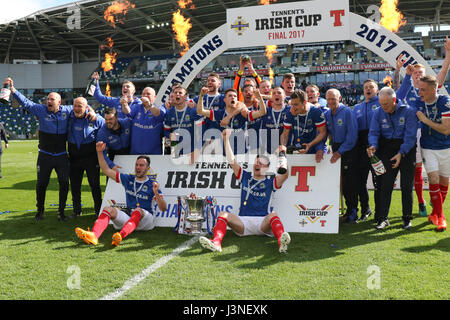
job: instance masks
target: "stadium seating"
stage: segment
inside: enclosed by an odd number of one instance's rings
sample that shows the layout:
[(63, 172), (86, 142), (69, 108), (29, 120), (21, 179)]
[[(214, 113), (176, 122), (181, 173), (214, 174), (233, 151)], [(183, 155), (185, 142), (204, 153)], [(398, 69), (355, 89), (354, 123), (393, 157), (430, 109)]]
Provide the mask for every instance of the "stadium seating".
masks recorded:
[[(346, 41), (342, 42), (282, 45), (278, 47), (271, 66), (273, 68), (283, 67), (285, 70), (289, 69), (336, 65), (384, 62), (385, 61), (367, 49), (356, 43)], [(163, 81), (168, 70), (155, 72), (148, 70), (147, 62), (151, 60), (167, 60), (172, 64), (176, 63), (177, 56), (169, 54), (162, 54), (158, 55), (145, 55), (133, 57), (119, 57), (112, 70), (107, 72), (99, 71), (100, 79), (103, 86), (107, 79), (111, 85), (114, 97), (121, 90), (114, 80), (129, 79), (136, 82)], [(250, 48), (227, 50), (204, 68), (203, 73), (216, 72), (228, 74), (222, 77), (232, 79), (239, 68), (239, 57), (245, 53), (251, 56), (256, 70), (269, 68), (264, 46)], [(344, 95), (344, 103), (351, 106), (361, 101), (363, 97), (361, 81), (353, 81), (351, 76), (359, 71), (351, 71), (348, 77), (340, 72), (323, 74), (320, 81), (312, 74), (299, 74), (299, 82), (316, 82), (321, 87), (322, 97), (329, 87), (338, 87)], [(432, 67), (439, 67), (438, 61), (443, 60), (444, 44), (448, 32), (436, 31), (430, 31), (428, 37), (416, 32), (401, 32), (397, 34), (427, 59), (435, 62)], [(12, 136), (23, 137), (29, 133), (34, 134), (38, 125), (34, 117), (28, 114), (21, 109), (9, 106), (0, 106), (0, 121), (4, 123), (6, 129)], [(47, 94), (42, 90), (32, 90), (29, 98), (35, 102), (39, 102)], [(377, 80), (382, 87), (382, 80), (386, 73), (383, 69), (377, 72), (366, 72), (365, 78), (372, 77), (377, 74)], [(97, 113), (103, 115), (104, 107), (98, 104), (93, 98), (89, 98), (88, 103), (96, 108)], [(281, 76), (279, 74), (276, 80), (279, 86)], [(444, 85), (450, 92), (450, 86), (448, 82)], [(233, 85), (229, 80), (227, 85)], [(161, 74), (155, 77), (157, 73)]]
[(12, 137), (20, 137), (18, 136), (26, 137), (27, 133), (33, 135), (36, 131), (38, 124), (37, 120), (31, 115), (26, 113), (22, 108), (14, 108), (11, 106), (6, 106), (2, 105), (4, 106), (0, 106), (0, 121), (3, 122), (5, 128)]

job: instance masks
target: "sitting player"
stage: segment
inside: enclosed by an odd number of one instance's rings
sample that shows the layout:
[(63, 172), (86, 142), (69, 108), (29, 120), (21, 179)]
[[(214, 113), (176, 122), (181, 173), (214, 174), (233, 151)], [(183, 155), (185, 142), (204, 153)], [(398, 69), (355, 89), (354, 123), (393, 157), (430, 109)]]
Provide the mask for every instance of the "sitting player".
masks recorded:
[[(238, 215), (226, 212), (219, 213), (216, 225), (213, 230), (213, 239), (211, 240), (205, 237), (200, 237), (199, 242), (205, 249), (222, 252), (221, 242), (226, 233), (228, 225), (238, 236), (259, 235), (276, 236), (279, 246), (279, 252), (283, 253), (287, 251), (287, 247), (291, 240), (289, 234), (285, 231), (280, 219), (275, 212), (270, 212), (270, 205), (273, 192), (281, 188), (283, 184), (287, 179), (289, 170), (284, 174), (273, 177), (265, 176), (270, 164), (269, 159), (265, 156), (258, 155), (253, 166), (253, 174), (247, 171), (243, 171), (242, 167), (238, 164), (232, 151), (230, 141), (230, 129), (227, 129), (222, 132), (227, 160), (231, 166), (236, 177), (241, 183), (241, 203)], [(285, 146), (281, 146), (279, 150), (286, 150)]]
[(126, 205), (130, 210), (131, 216), (124, 212), (113, 207), (105, 207), (94, 224), (92, 231), (86, 231), (77, 227), (75, 231), (78, 237), (89, 244), (98, 245), (98, 239), (107, 227), (111, 219), (114, 228), (121, 231), (113, 234), (112, 245), (118, 246), (124, 238), (130, 234), (135, 230), (141, 230), (145, 231), (153, 229), (155, 225), (154, 214), (152, 208), (152, 200), (154, 199), (161, 211), (167, 211), (167, 205), (161, 194), (158, 183), (153, 179), (148, 177), (147, 173), (150, 167), (150, 157), (141, 155), (137, 157), (135, 168), (135, 175), (131, 175), (120, 173), (116, 170), (110, 169), (104, 158), (103, 152), (106, 145), (102, 142), (97, 142), (96, 147), (100, 167), (105, 175), (124, 186), (126, 194)]

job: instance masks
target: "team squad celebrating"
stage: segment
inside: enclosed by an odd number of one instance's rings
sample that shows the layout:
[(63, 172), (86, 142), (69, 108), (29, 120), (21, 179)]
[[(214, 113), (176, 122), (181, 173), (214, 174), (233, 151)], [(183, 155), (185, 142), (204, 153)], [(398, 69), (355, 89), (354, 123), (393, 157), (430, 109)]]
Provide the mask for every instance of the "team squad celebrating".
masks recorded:
[[(310, 84), (303, 90), (296, 88), (294, 74), (284, 74), (281, 86), (274, 87), (255, 72), (251, 58), (243, 56), (232, 88), (220, 94), (221, 80), (218, 74), (210, 73), (198, 97), (190, 97), (189, 92), (180, 83), (173, 86), (168, 100), (161, 106), (155, 106), (156, 91), (147, 86), (138, 97), (134, 84), (128, 80), (122, 83), (122, 97), (107, 97), (101, 93), (97, 72), (91, 77), (97, 81), (93, 97), (106, 107), (103, 116), (94, 112), (84, 97), (76, 98), (72, 105), (61, 105), (61, 95), (55, 92), (49, 94), (45, 104), (34, 103), (15, 89), (13, 79), (5, 79), (18, 103), (39, 120), (39, 153), (37, 162), (36, 200), (37, 212), (35, 220), (43, 220), (46, 191), (52, 170), (56, 171), (59, 187), (58, 220), (67, 220), (64, 213), (70, 185), (73, 202), (73, 219), (81, 214), (81, 185), (84, 172), (86, 172), (94, 203), (96, 218), (92, 231), (76, 227), (76, 235), (88, 244), (97, 245), (100, 236), (110, 223), (119, 231), (113, 234), (112, 244), (116, 246), (135, 230), (152, 230), (155, 225), (153, 202), (163, 211), (168, 209), (158, 182), (147, 174), (151, 166), (151, 156), (171, 152), (172, 157), (186, 159), (191, 165), (203, 154), (225, 156), (241, 186), (240, 205), (237, 212), (219, 212), (211, 240), (201, 236), (198, 241), (207, 250), (222, 252), (222, 242), (228, 227), (239, 236), (264, 235), (277, 238), (279, 252), (286, 252), (291, 240), (280, 219), (270, 206), (273, 193), (280, 190), (289, 175), (285, 172), (266, 176), (272, 155), (280, 155), (284, 153), (313, 154), (318, 164), (329, 153), (331, 164), (339, 160), (346, 211), (342, 217), (343, 222), (350, 223), (367, 220), (372, 214), (367, 187), (367, 178), (371, 171), (374, 188), (374, 227), (380, 230), (389, 226), (388, 217), (396, 175), (400, 172), (403, 229), (412, 228), (413, 189), (417, 196), (420, 215), (425, 216), (441, 232), (447, 228), (443, 207), (448, 188), (450, 173), (450, 96), (437, 94), (447, 75), (450, 64), (450, 41), (446, 40), (444, 65), (437, 77), (425, 74), (425, 67), (419, 64), (407, 65), (405, 78), (392, 87), (379, 88), (375, 81), (368, 79), (363, 83), (364, 101), (351, 108), (343, 104), (340, 90), (331, 88), (322, 99), (317, 85)], [(124, 186), (127, 208), (101, 207), (100, 169), (109, 179)], [(124, 174), (114, 161), (115, 155), (137, 155), (134, 174)], [(430, 200), (429, 215), (423, 195), (422, 167), (428, 176)], [(254, 166), (246, 172), (237, 159), (239, 155), (254, 155)], [(396, 76), (405, 62), (400, 55), (397, 61)], [(377, 165), (385, 168), (380, 174), (372, 164), (378, 159)], [(242, 79), (246, 68), (252, 76)]]

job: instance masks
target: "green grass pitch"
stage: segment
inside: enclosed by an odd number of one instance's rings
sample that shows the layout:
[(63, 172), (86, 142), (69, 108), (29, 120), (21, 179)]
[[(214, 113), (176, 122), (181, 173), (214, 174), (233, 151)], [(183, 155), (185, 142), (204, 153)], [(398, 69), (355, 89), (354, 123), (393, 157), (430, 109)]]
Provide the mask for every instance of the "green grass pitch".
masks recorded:
[[(434, 299), (445, 300), (450, 298), (449, 263), (450, 240), (449, 231), (439, 232), (423, 217), (418, 216), (418, 205), (414, 205), (413, 230), (407, 231), (402, 230), (400, 192), (395, 190), (390, 213), (391, 226), (384, 231), (378, 231), (373, 228), (373, 218), (363, 223), (340, 226), (339, 234), (291, 234), (292, 241), (287, 254), (278, 254), (276, 239), (261, 237), (239, 238), (229, 231), (224, 240), (222, 253), (205, 252), (197, 242), (150, 275), (123, 295), (119, 299), (163, 299), (167, 300), (186, 299), (222, 300), (271, 299), (295, 300), (340, 299)], [(58, 197), (56, 176), (54, 172), (47, 192), (45, 219), (38, 222), (34, 221), (37, 141), (11, 141), (2, 158), (2, 173), (4, 177), (0, 182), (0, 299), (53, 299), (60, 300), (99, 299), (121, 287), (128, 280), (191, 238), (173, 233), (171, 228), (157, 228), (149, 232), (135, 232), (117, 248), (111, 247), (111, 237), (114, 231), (110, 226), (102, 236), (98, 246), (88, 246), (77, 238), (74, 232), (75, 227), (92, 227), (94, 221), (93, 204), (86, 178), (82, 187), (83, 217), (59, 223), (56, 216)], [(444, 212), (448, 214), (450, 205), (448, 199), (444, 206)], [(66, 215), (71, 216), (71, 208), (66, 208)], [(425, 199), (429, 201), (429, 193), (425, 190)], [(102, 176), (103, 191), (106, 177)], [(71, 203), (70, 191), (67, 202)]]

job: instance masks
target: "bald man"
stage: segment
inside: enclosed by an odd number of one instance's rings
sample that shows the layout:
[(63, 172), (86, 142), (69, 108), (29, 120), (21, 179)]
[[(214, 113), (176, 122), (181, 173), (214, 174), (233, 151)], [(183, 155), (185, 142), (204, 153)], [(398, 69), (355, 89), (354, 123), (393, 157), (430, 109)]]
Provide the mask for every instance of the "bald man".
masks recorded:
[(99, 129), (105, 124), (105, 120), (99, 114), (96, 119), (91, 121), (86, 117), (89, 113), (87, 100), (82, 97), (74, 99), (73, 110), (69, 115), (68, 128), (68, 149), (70, 162), (70, 169), (69, 174), (72, 198), (73, 206), (73, 218), (80, 216), (82, 212), (81, 205), (81, 188), (84, 172), (86, 172), (87, 177), (94, 203), (94, 210), (96, 215), (98, 215), (101, 207), (102, 199), (100, 184), (100, 171), (96, 149), (96, 140)]
[[(45, 104), (39, 104), (32, 102), (15, 89), (13, 79), (7, 78), (4, 83), (9, 83), (14, 97), (19, 103), (22, 106), (39, 120), (39, 153), (37, 161), (36, 203), (37, 209), (36, 220), (42, 220), (44, 215), (44, 210), (46, 191), (52, 171), (56, 170), (59, 186), (58, 220), (62, 221), (67, 220), (64, 214), (69, 186), (69, 162), (66, 147), (69, 116), (74, 106), (61, 105), (61, 96), (55, 92), (51, 92), (48, 96)], [(95, 118), (95, 113), (91, 110), (88, 117)]]
[(154, 89), (150, 87), (146, 87), (142, 92), (141, 102), (137, 104), (131, 105), (123, 98), (121, 102), (124, 114), (132, 120), (131, 133), (130, 154), (135, 155), (144, 155), (162, 154), (162, 147), (161, 143), (163, 135), (163, 123), (166, 112), (166, 110), (164, 106), (159, 107), (154, 104), (156, 97), (156, 93)]
[(356, 146), (358, 135), (358, 129), (356, 119), (351, 108), (346, 106), (341, 103), (342, 99), (339, 90), (333, 88), (328, 90), (326, 93), (327, 107), (330, 109), (325, 112), (325, 117), (327, 124), (327, 128), (331, 144), (332, 156), (329, 162), (334, 163), (341, 158), (341, 165), (342, 193), (344, 197), (347, 208), (343, 217), (345, 223), (355, 223), (358, 217), (357, 177), (356, 166), (355, 162), (357, 149)]

